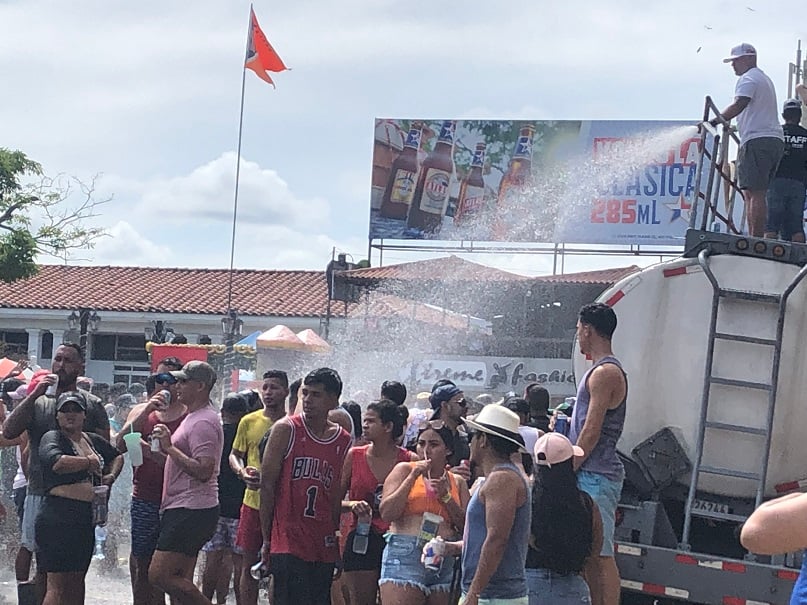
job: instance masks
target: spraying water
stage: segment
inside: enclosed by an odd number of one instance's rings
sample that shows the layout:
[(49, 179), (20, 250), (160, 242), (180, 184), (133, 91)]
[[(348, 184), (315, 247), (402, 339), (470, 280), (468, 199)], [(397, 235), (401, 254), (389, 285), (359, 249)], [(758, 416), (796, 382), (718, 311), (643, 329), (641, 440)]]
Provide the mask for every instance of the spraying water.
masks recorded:
[(522, 220), (511, 222), (508, 236), (516, 241), (560, 241), (572, 243), (598, 243), (590, 234), (580, 230), (580, 225), (597, 222), (615, 222), (606, 214), (612, 210), (605, 205), (612, 199), (621, 200), (637, 196), (643, 191), (657, 191), (659, 200), (675, 201), (674, 187), (681, 188), (681, 195), (687, 198), (694, 184), (697, 147), (695, 140), (697, 130), (696, 126), (682, 125), (619, 139), (604, 140), (598, 147), (555, 160), (542, 166), (535, 174), (533, 183), (516, 198), (510, 212)]

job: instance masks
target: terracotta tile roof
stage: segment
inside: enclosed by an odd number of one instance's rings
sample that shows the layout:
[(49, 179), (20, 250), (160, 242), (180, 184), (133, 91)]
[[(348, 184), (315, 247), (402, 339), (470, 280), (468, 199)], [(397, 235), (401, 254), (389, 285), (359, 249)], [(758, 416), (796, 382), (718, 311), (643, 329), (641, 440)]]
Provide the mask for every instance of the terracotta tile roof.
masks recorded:
[(378, 318), (399, 318), (403, 321), (413, 321), (464, 332), (471, 331), (474, 327), (469, 327), (469, 322), (466, 316), (448, 310), (444, 313), (439, 307), (409, 300), (392, 295), (374, 292), (370, 297), (369, 307), (363, 302), (356, 304), (348, 313), (349, 319)]
[(626, 267), (565, 274), (542, 276), (532, 279), (539, 283), (555, 283), (578, 284), (607, 285), (612, 285), (623, 278), (640, 270), (640, 266), (633, 265)]
[[(37, 276), (10, 284), (0, 283), (0, 308), (58, 309), (91, 308), (102, 311), (208, 314), (222, 315), (227, 311), (228, 269), (143, 268), (137, 267), (42, 265)], [(243, 316), (261, 316), (316, 317), (325, 315), (328, 296), (324, 271), (235, 270), (233, 277), (233, 307)], [(333, 315), (341, 315), (342, 305), (333, 305)]]
[(385, 280), (408, 281), (434, 281), (503, 282), (524, 281), (530, 278), (465, 260), (454, 255), (445, 257), (386, 266), (352, 270), (344, 273), (348, 280), (354, 283), (365, 283)]

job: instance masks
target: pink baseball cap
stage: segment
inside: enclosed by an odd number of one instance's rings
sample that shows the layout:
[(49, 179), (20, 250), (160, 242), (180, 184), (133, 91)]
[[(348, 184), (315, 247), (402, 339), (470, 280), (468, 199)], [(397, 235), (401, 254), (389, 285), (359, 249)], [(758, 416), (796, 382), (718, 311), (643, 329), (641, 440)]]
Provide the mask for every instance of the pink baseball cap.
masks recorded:
[(573, 445), (567, 437), (560, 433), (548, 432), (539, 438), (536, 443), (534, 449), (534, 456), (536, 464), (550, 467), (554, 464), (559, 464), (567, 461), (576, 456), (580, 457), (585, 455), (583, 449), (576, 445)]
[(24, 384), (19, 386), (16, 390), (8, 393), (9, 397), (14, 401), (18, 401), (25, 398), (28, 394), (28, 384)]

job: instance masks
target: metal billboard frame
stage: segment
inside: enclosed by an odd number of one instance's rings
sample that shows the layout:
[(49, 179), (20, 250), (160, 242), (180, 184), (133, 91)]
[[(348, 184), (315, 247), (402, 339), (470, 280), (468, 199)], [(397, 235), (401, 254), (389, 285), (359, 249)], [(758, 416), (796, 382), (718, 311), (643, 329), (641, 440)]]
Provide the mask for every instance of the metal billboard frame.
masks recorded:
[[(501, 245), (494, 242), (478, 242), (467, 240), (454, 241), (442, 240), (429, 241), (425, 240), (397, 240), (369, 239), (367, 255), (370, 266), (383, 266), (383, 255), (385, 250), (393, 251), (473, 254), (522, 254), (553, 255), (553, 275), (564, 272), (566, 256), (637, 256), (658, 257), (660, 261), (669, 258), (680, 257), (684, 251), (684, 241), (680, 247), (658, 246), (643, 246), (639, 244), (621, 245), (614, 245), (607, 248), (587, 248), (580, 244), (554, 243), (505, 243)], [(372, 250), (378, 250), (378, 265), (372, 263)]]

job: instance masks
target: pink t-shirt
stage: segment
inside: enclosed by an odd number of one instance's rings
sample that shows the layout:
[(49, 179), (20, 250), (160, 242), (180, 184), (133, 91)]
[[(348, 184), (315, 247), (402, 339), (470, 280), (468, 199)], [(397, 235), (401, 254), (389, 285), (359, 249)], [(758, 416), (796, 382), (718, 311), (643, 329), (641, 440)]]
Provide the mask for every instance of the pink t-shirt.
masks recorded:
[(208, 481), (202, 482), (185, 473), (169, 456), (165, 463), (161, 510), (172, 508), (206, 509), (215, 507), (218, 503), (218, 485), (217, 480), (223, 446), (223, 431), (218, 413), (210, 405), (188, 414), (171, 438), (173, 446), (192, 459), (198, 460), (204, 457), (213, 459), (215, 464), (214, 471)]

